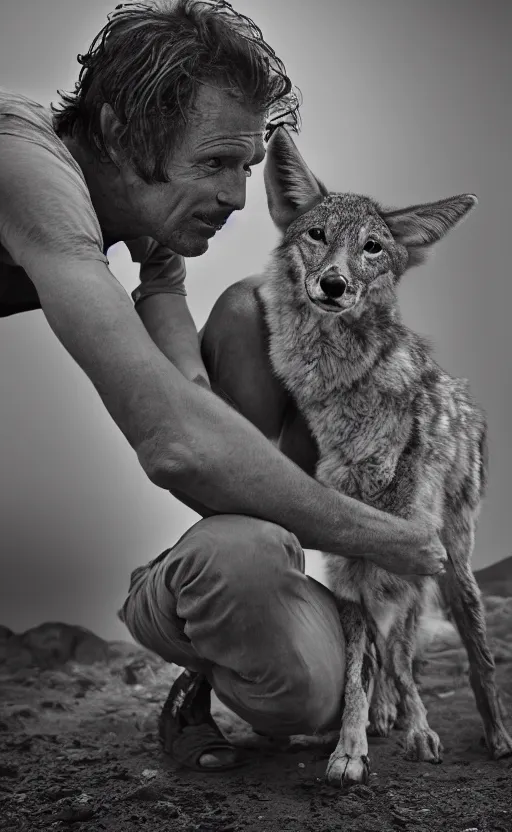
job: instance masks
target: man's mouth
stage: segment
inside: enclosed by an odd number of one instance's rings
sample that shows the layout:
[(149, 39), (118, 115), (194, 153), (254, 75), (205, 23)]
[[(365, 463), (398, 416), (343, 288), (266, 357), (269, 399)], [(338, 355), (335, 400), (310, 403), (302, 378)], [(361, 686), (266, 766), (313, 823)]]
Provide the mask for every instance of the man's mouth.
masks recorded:
[(206, 226), (211, 229), (215, 232), (220, 231), (226, 222), (228, 217), (225, 216), (221, 217), (210, 217), (204, 214), (196, 213), (198, 214), (194, 214), (194, 218), (197, 219)]

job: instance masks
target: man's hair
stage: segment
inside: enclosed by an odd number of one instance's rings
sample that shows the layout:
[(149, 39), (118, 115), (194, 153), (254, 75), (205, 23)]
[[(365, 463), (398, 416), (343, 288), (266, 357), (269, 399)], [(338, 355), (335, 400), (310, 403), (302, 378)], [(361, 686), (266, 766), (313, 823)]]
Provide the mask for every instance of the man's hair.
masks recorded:
[(108, 22), (93, 41), (86, 55), (77, 55), (82, 67), (73, 93), (58, 91), (62, 100), (58, 108), (52, 105), (54, 127), (58, 135), (76, 136), (85, 141), (99, 158), (109, 158), (100, 123), (100, 113), (104, 102), (109, 104), (122, 125), (121, 139), (123, 150), (138, 174), (148, 183), (168, 181), (167, 167), (171, 151), (183, 135), (188, 115), (201, 83), (216, 83), (237, 97), (247, 108), (263, 114), (267, 119), (267, 138), (277, 124), (286, 123), (297, 132), (299, 128), (300, 92), (292, 87), (283, 63), (263, 38), (262, 32), (250, 18), (238, 13), (224, 0), (149, 0), (118, 5), (108, 17)]

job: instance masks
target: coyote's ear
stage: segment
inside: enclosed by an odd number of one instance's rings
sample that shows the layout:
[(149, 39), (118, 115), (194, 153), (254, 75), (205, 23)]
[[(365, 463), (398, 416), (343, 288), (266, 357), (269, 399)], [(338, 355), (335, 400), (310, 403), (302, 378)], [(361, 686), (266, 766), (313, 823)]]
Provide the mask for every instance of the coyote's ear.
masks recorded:
[(382, 213), (382, 217), (396, 240), (411, 250), (429, 247), (438, 241), (468, 213), (477, 203), (477, 197), (471, 194), (463, 194), (432, 203), (413, 206), (402, 210), (387, 211)]
[(297, 216), (320, 202), (328, 193), (327, 189), (312, 173), (304, 161), (290, 135), (283, 127), (278, 127), (271, 136), (268, 144), (264, 176), (268, 205), (271, 217), (278, 229), (284, 231)]

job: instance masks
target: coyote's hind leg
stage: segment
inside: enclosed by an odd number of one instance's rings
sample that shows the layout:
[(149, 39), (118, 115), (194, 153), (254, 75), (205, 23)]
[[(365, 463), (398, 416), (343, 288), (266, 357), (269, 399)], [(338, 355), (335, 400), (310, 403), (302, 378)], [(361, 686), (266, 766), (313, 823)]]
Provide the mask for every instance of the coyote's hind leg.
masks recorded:
[(498, 691), (496, 686), (494, 660), (488, 645), (485, 620), (485, 614), (480, 591), (472, 572), (469, 562), (473, 545), (475, 520), (468, 512), (464, 514), (448, 508), (443, 529), (443, 541), (448, 554), (448, 564), (446, 573), (440, 581), (441, 589), (468, 654), (470, 669), (469, 676), (478, 709), (483, 721), (486, 740), (490, 752), (493, 758), (498, 759), (512, 754), (512, 740), (503, 723)]
[(413, 660), (416, 643), (416, 630), (418, 614), (417, 604), (413, 603), (407, 612), (397, 620), (388, 637), (388, 651), (390, 670), (394, 678), (400, 699), (401, 719), (405, 733), (405, 755), (407, 759), (437, 763), (442, 760), (442, 746), (438, 735), (429, 727), (426, 709), (422, 701), (413, 677)]
[(384, 664), (379, 669), (376, 675), (375, 686), (371, 700), (369, 715), (369, 724), (367, 732), (369, 736), (388, 737), (396, 723), (398, 713), (397, 709), (398, 701), (398, 696), (396, 687), (393, 678), (389, 673), (387, 668)]

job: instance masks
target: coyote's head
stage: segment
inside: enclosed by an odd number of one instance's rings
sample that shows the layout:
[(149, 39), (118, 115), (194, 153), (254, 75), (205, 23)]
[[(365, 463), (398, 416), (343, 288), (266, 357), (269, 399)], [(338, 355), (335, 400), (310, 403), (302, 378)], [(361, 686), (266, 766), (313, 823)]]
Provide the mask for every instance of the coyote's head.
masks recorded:
[(413, 206), (402, 210), (385, 210), (370, 198), (349, 193), (330, 193), (312, 173), (305, 163), (288, 132), (283, 128), (278, 128), (269, 141), (265, 171), (265, 183), (270, 214), (276, 226), (284, 235), (279, 251), (287, 263), (287, 273), (294, 286), (297, 299), (309, 300), (320, 313), (334, 313), (349, 320), (358, 318), (370, 305), (388, 303), (393, 300), (397, 282), (407, 268), (422, 262), (429, 247), (442, 238), (478, 201), (472, 194), (456, 196), (433, 203)]

